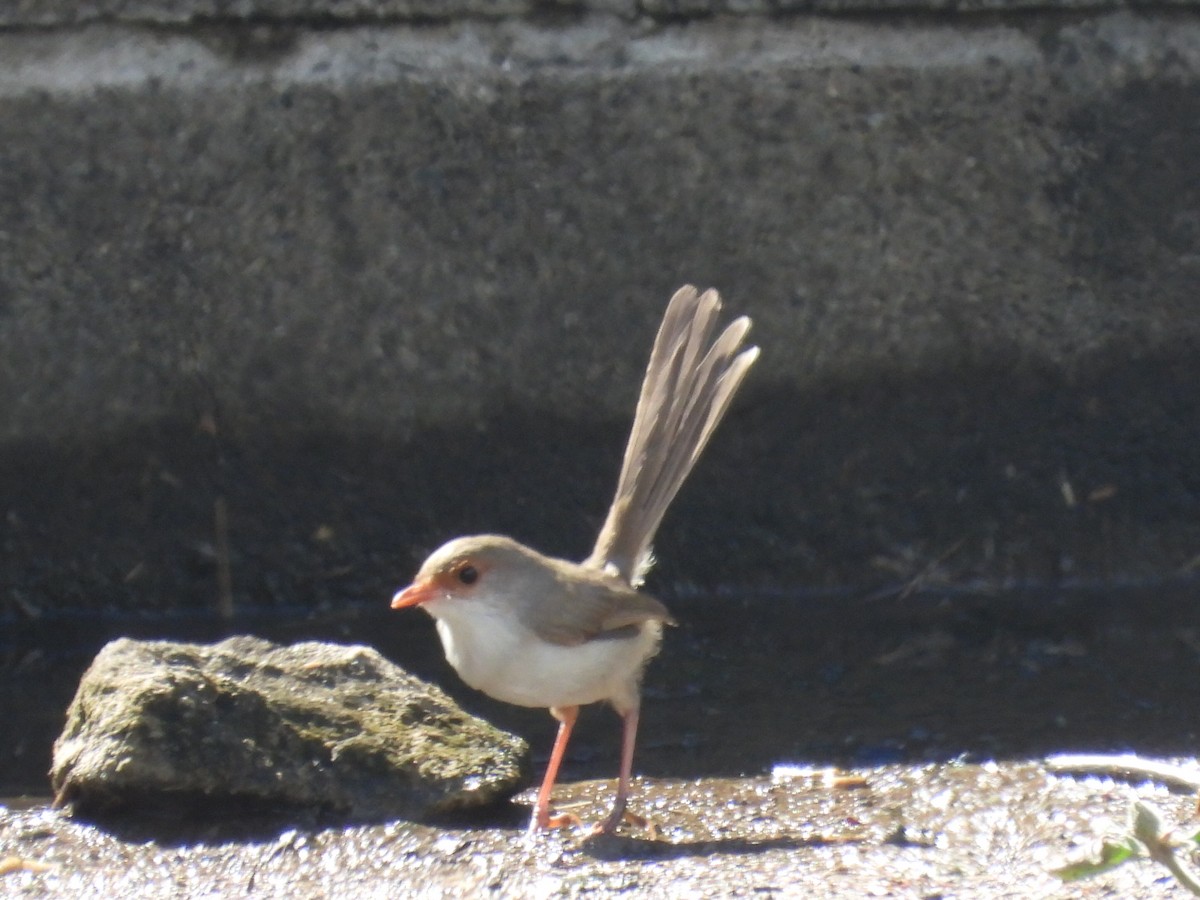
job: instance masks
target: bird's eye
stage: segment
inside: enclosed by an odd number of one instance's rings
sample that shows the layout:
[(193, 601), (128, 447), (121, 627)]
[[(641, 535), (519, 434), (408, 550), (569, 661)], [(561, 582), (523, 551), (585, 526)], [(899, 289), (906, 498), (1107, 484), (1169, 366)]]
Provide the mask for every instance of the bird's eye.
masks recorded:
[(471, 565), (465, 565), (458, 569), (456, 574), (459, 581), (467, 586), (473, 584), (478, 580), (479, 574), (477, 569)]

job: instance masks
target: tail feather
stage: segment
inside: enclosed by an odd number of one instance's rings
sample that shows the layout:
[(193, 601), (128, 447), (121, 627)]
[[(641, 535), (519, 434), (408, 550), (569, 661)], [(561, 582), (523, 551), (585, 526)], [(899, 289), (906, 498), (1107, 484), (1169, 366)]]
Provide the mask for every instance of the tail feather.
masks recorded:
[(684, 286), (672, 297), (652, 349), (619, 479), (615, 497), (588, 564), (615, 570), (620, 576), (636, 585), (648, 567), (652, 539), (669, 505), (699, 457), (759, 352), (757, 347), (740, 348), (751, 323), (745, 316), (734, 321), (709, 345), (722, 306), (716, 290), (700, 293), (692, 286)]

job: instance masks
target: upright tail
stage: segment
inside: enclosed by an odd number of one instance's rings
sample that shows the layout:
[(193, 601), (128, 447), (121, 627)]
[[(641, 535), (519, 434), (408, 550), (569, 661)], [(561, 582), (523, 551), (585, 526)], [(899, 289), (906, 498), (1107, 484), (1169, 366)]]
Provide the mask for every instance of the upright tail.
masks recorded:
[(619, 478), (616, 495), (587, 565), (611, 569), (635, 585), (650, 566), (650, 548), (655, 533), (669, 505), (699, 457), (751, 365), (759, 356), (759, 347), (740, 348), (751, 323), (748, 317), (737, 318), (709, 345), (722, 304), (716, 290), (700, 293), (690, 285), (680, 288), (671, 299), (651, 352)]

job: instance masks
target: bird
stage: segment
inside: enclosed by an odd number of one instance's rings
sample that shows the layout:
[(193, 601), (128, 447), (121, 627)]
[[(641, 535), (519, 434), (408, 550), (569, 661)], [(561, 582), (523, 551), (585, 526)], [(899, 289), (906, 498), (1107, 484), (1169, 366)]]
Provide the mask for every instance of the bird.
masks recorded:
[(612, 812), (592, 831), (611, 834), (627, 817), (644, 669), (659, 647), (664, 626), (677, 624), (663, 603), (639, 589), (653, 561), (652, 540), (668, 507), (711, 437), (760, 351), (756, 346), (742, 347), (752, 322), (745, 315), (734, 320), (713, 340), (722, 305), (718, 292), (685, 285), (672, 295), (652, 348), (612, 503), (591, 554), (580, 563), (546, 556), (506, 536), (488, 534), (454, 538), (437, 549), (422, 563), (411, 584), (393, 596), (392, 609), (419, 607), (433, 617), (447, 660), (467, 685), (505, 703), (549, 710), (559, 726), (529, 824), (529, 833), (575, 824), (576, 817), (551, 813), (551, 794), (581, 706), (607, 701), (622, 719), (620, 766)]

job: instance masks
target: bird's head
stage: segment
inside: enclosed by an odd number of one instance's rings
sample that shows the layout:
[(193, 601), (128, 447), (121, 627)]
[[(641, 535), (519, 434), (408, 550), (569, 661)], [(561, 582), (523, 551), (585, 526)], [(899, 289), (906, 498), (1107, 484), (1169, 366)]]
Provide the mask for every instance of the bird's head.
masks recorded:
[(545, 563), (542, 557), (512, 539), (496, 535), (481, 535), (454, 539), (433, 552), (421, 566), (411, 585), (397, 593), (391, 601), (391, 608), (398, 609), (420, 605), (435, 616), (454, 607), (493, 602), (498, 598), (523, 596), (544, 573)]

